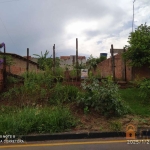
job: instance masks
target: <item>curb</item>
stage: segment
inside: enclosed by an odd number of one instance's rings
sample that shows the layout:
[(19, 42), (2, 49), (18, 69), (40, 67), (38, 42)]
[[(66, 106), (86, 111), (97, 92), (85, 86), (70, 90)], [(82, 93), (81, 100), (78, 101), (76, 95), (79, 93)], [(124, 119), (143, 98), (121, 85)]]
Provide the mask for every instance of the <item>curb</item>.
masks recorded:
[(21, 138), (21, 140), (28, 142), (35, 141), (39, 141), (54, 140), (59, 140), (74, 139), (83, 139), (98, 138), (106, 138), (121, 137), (125, 137), (126, 135), (126, 133), (124, 132), (85, 132), (81, 133), (59, 133), (53, 134), (37, 135), (30, 135), (20, 136)]

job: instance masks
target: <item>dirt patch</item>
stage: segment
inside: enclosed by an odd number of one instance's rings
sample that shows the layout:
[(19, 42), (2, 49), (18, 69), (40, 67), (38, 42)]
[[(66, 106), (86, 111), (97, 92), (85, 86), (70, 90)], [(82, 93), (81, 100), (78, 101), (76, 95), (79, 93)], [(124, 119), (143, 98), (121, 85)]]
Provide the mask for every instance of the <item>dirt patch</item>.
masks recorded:
[(93, 131), (105, 132), (116, 131), (121, 131), (125, 132), (126, 130), (127, 125), (132, 124), (136, 127), (150, 127), (150, 117), (146, 117), (134, 115), (128, 115), (121, 117), (117, 118), (119, 117), (107, 118), (105, 117), (100, 114), (99, 114), (93, 110), (86, 114), (84, 113), (83, 109), (82, 109), (78, 107), (74, 105), (76, 104), (71, 104), (70, 107), (72, 112), (75, 116), (75, 117), (79, 119), (79, 125), (73, 129), (71, 130), (79, 132), (86, 131), (86, 132)]

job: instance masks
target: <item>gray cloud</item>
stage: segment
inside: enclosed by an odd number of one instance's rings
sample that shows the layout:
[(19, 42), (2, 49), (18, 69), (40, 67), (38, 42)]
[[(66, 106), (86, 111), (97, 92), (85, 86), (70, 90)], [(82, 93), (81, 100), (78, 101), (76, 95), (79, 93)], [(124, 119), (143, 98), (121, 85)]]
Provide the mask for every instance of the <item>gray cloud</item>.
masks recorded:
[[(120, 36), (120, 32), (128, 30), (131, 26), (132, 16), (132, 0), (115, 0), (117, 1), (103, 0), (99, 1), (95, 0), (37, 0), (21, 0), (17, 1), (0, 3), (0, 42), (6, 42), (7, 51), (20, 54), (21, 55), (26, 55), (26, 48), (30, 47), (30, 54), (39, 53), (46, 50), (52, 51), (53, 44), (56, 44), (56, 47), (59, 54), (56, 55), (69, 55), (74, 54), (75, 48), (75, 42), (71, 42), (74, 44), (69, 44), (70, 40), (74, 39), (78, 36), (79, 40), (83, 38), (81, 46), (83, 50), (82, 53), (87, 55), (86, 51), (94, 47), (94, 48), (98, 55), (99, 51), (99, 47), (95, 47), (101, 45), (101, 48), (105, 48), (104, 44), (110, 44), (110, 41), (116, 39)], [(79, 21), (88, 24), (95, 20), (98, 24), (97, 28), (93, 30), (89, 27), (82, 31), (81, 30), (81, 34), (74, 33), (70, 33), (66, 31), (66, 27), (71, 24)], [(149, 4), (149, 0), (145, 0), (136, 4), (136, 10), (145, 9), (145, 6)], [(83, 42), (88, 42), (87, 44), (83, 44)], [(148, 16), (148, 20), (150, 20)], [(76, 26), (76, 30), (78, 30)], [(141, 20), (141, 18), (138, 19)]]
[(103, 42), (101, 41), (97, 41), (97, 45), (101, 44)]

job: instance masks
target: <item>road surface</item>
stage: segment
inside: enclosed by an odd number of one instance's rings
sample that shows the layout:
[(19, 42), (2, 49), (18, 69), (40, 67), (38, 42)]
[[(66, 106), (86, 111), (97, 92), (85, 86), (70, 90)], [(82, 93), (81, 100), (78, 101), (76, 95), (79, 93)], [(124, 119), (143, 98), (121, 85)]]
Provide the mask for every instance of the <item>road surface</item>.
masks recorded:
[(149, 150), (150, 148), (150, 143), (132, 144), (127, 144), (127, 140), (125, 139), (87, 139), (85, 140), (67, 140), (51, 141), (33, 142), (26, 142), (22, 144), (0, 144), (0, 150), (7, 150), (5, 149), (14, 150), (142, 150)]

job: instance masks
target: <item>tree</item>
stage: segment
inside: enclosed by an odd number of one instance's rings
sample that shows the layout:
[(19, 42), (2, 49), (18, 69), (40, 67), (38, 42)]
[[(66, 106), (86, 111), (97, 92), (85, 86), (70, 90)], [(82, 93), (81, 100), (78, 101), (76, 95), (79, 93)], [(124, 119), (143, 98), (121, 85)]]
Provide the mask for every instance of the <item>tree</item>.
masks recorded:
[(96, 69), (97, 65), (101, 62), (105, 60), (107, 58), (104, 56), (102, 56), (98, 58), (94, 58), (91, 54), (87, 61), (88, 67), (88, 69), (92, 70), (90, 69)]
[[(39, 57), (38, 60), (38, 62), (37, 62), (39, 66), (40, 69), (44, 70), (48, 67), (50, 69), (52, 69), (53, 65), (53, 60), (52, 55), (49, 57), (47, 57), (49, 53), (49, 51), (45, 50), (47, 51), (43, 54), (41, 50), (41, 55), (36, 54), (32, 54)], [(60, 63), (60, 60), (57, 56), (55, 59), (55, 67), (59, 67)]]
[(100, 57), (96, 59), (97, 64), (107, 59), (107, 57), (105, 56), (100, 56)]
[(47, 57), (49, 53), (49, 51), (45, 50), (47, 51), (43, 54), (41, 50), (41, 55), (36, 54), (32, 54), (39, 57), (38, 60), (37, 64), (38, 63), (39, 64), (39, 68), (43, 70), (45, 70), (48, 65), (48, 68), (52, 68), (53, 64), (53, 61), (51, 57), (47, 58)]
[(144, 26), (142, 23), (139, 27), (138, 25), (138, 28), (134, 31), (136, 32), (131, 32), (128, 39), (129, 39), (128, 41), (129, 45), (124, 47), (128, 50), (124, 53), (123, 54), (123, 58), (127, 61), (129, 61), (129, 63), (131, 66), (140, 67), (146, 64), (150, 66), (150, 26), (147, 26), (145, 22)]

